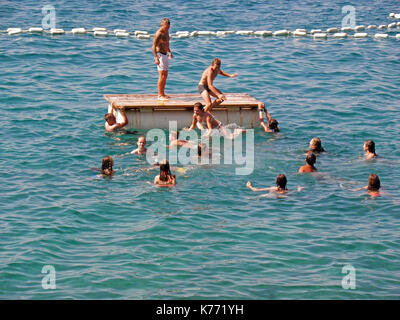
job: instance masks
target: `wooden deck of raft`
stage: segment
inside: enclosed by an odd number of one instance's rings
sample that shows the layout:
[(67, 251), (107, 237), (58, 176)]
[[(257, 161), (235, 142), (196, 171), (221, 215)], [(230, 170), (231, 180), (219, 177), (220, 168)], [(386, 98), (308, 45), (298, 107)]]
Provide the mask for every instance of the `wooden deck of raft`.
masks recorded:
[[(199, 94), (169, 94), (170, 98), (167, 100), (158, 100), (158, 96), (155, 94), (107, 94), (103, 96), (110, 103), (114, 103), (114, 107), (125, 107), (125, 109), (153, 109), (155, 112), (157, 109), (168, 110), (176, 110), (180, 109), (187, 110), (188, 108), (192, 109), (194, 104), (198, 102), (205, 104), (202, 98)], [(234, 108), (233, 109), (241, 108), (239, 109), (252, 109), (257, 108), (259, 101), (245, 93), (228, 93), (224, 95), (228, 98), (221, 104), (214, 108), (222, 110)]]
[[(193, 114), (193, 105), (197, 102), (205, 104), (202, 98), (199, 94), (169, 94), (170, 98), (167, 100), (158, 100), (157, 94), (107, 94), (103, 96), (109, 103), (108, 112), (113, 112), (117, 118), (118, 123), (122, 118), (119, 108), (124, 107), (128, 120), (127, 129), (135, 129), (168, 128), (170, 121), (176, 121), (179, 129), (191, 125)], [(226, 100), (212, 109), (213, 115), (224, 124), (234, 123), (245, 128), (254, 128), (258, 126), (259, 122), (257, 110), (259, 101), (245, 93), (226, 93)]]

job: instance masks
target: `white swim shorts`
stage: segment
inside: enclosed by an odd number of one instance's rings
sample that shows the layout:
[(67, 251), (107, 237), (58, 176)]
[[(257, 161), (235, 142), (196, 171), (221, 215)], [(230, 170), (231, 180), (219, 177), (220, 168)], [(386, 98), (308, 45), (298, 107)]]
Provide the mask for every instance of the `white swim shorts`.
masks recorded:
[(167, 54), (163, 54), (159, 52), (157, 52), (157, 56), (159, 60), (159, 64), (157, 66), (157, 70), (160, 71), (168, 71), (169, 63), (168, 59), (168, 55)]

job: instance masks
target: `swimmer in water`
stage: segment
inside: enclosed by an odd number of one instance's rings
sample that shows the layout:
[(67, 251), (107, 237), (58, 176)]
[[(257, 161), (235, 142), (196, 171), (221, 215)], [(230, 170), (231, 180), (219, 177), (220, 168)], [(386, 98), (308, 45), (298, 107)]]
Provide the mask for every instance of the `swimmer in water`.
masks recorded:
[[(265, 104), (263, 103), (259, 103), (258, 106), (259, 111), (259, 115), (260, 123), (265, 132), (269, 132), (273, 133), (280, 132), (278, 125), (279, 124), (277, 120), (272, 118), (265, 107)], [(268, 120), (268, 124), (265, 124), (265, 122), (263, 116), (263, 110), (264, 110)]]
[(368, 185), (364, 187), (356, 189), (350, 189), (350, 191), (355, 191), (368, 190), (368, 194), (372, 196), (372, 197), (376, 197), (381, 195), (380, 191), (381, 185), (380, 180), (378, 175), (374, 174), (370, 174), (368, 181)]
[(265, 191), (274, 192), (282, 194), (287, 193), (289, 190), (286, 188), (287, 180), (286, 176), (283, 174), (279, 174), (276, 179), (276, 187), (258, 188), (253, 187), (250, 181), (247, 182), (246, 186), (252, 190), (253, 191)]
[[(122, 108), (119, 108), (122, 118), (123, 118), (122, 122), (118, 123), (116, 120), (116, 118), (113, 113), (109, 113), (105, 114), (104, 118), (105, 120), (105, 128), (107, 132), (112, 132), (125, 126), (128, 122), (127, 116), (126, 116), (124, 107), (120, 107)], [(115, 107), (112, 102), (111, 106), (112, 105), (115, 109)]]
[(316, 157), (310, 150), (307, 154), (306, 159), (305, 158), (306, 165), (300, 167), (298, 173), (303, 173), (316, 172), (317, 170), (317, 169), (314, 165), (316, 161)]
[(131, 154), (139, 155), (143, 155), (146, 154), (147, 150), (146, 145), (146, 138), (144, 136), (140, 136), (137, 141), (138, 148), (132, 151)]
[[(215, 86), (214, 88), (213, 82), (218, 74), (231, 78), (237, 77), (239, 74), (229, 74), (220, 69), (221, 65), (221, 60), (215, 57), (212, 62), (211, 66), (205, 69), (203, 73), (200, 81), (198, 85), (198, 91), (201, 96), (206, 104), (205, 111), (211, 112), (212, 108), (220, 104), (225, 100), (226, 100), (226, 96), (219, 90)], [(218, 98), (213, 102), (211, 102), (211, 96)]]
[(229, 139), (233, 139), (240, 134), (246, 131), (245, 129), (235, 129), (233, 133), (228, 133), (224, 127), (221, 121), (217, 120), (211, 113), (204, 110), (204, 106), (199, 102), (195, 103), (193, 108), (194, 112), (191, 126), (182, 130), (189, 131), (194, 129), (196, 125), (202, 129), (208, 129), (208, 130), (205, 136), (207, 139), (211, 134), (214, 129), (219, 129), (224, 136)]
[(324, 148), (322, 147), (322, 143), (320, 139), (316, 137), (312, 139), (311, 138), (310, 145), (310, 150), (308, 151), (312, 151), (314, 153), (319, 153), (326, 152)]
[(366, 159), (372, 159), (376, 157), (377, 157), (377, 155), (375, 151), (375, 145), (374, 141), (370, 140), (366, 140), (363, 146), (363, 151), (364, 149)]
[(181, 134), (177, 131), (171, 131), (169, 135), (169, 142), (170, 140), (169, 148), (182, 147), (186, 147), (190, 148), (193, 147), (193, 143), (191, 141), (185, 140), (180, 140), (179, 138), (179, 134)]
[(114, 162), (112, 157), (110, 156), (105, 156), (104, 158), (103, 156), (102, 163), (101, 174), (107, 176), (112, 176), (114, 173), (113, 166)]
[(160, 174), (156, 176), (154, 180), (154, 184), (161, 186), (172, 186), (176, 185), (176, 179), (175, 175), (172, 175), (170, 170), (170, 166), (168, 160), (165, 159), (165, 160), (161, 162), (160, 167)]

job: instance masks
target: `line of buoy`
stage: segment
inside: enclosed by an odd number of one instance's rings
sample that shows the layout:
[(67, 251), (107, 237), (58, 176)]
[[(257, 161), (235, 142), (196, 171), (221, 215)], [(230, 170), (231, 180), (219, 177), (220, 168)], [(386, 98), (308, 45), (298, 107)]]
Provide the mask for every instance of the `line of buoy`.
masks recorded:
[[(392, 37), (400, 40), (400, 33), (395, 35), (390, 36), (388, 33), (397, 32), (400, 27), (400, 21), (391, 23), (388, 25), (370, 25), (366, 26), (362, 25), (355, 26), (354, 28), (346, 27), (339, 29), (335, 27), (326, 29), (326, 31), (319, 29), (313, 29), (309, 32), (305, 29), (297, 29), (293, 32), (285, 29), (276, 31), (262, 30), (257, 31), (249, 30), (240, 30), (236, 31), (230, 30), (221, 30), (216, 32), (204, 30), (200, 31), (179, 31), (171, 34), (171, 38), (186, 38), (198, 36), (217, 36), (219, 37), (227, 35), (234, 34), (245, 36), (260, 36), (264, 37), (269, 36), (282, 36), (305, 37), (309, 36), (315, 39), (327, 39), (328, 37), (339, 38), (346, 38), (349, 36), (353, 38), (364, 38), (369, 37), (368, 33), (359, 31), (377, 29), (382, 30), (387, 28), (387, 33), (376, 33), (373, 37), (377, 39), (386, 39)], [(98, 27), (87, 30), (84, 28), (74, 28), (70, 31), (66, 31), (62, 29), (53, 28), (49, 30), (45, 30), (40, 27), (32, 27), (27, 30), (20, 28), (9, 28), (4, 31), (0, 30), (0, 32), (6, 32), (10, 35), (17, 35), (23, 33), (48, 33), (52, 35), (73, 34), (92, 34), (96, 37), (105, 37), (112, 35), (119, 37), (134, 37), (138, 39), (151, 39), (153, 35), (149, 34), (147, 31), (137, 30), (133, 32), (129, 32), (125, 29), (115, 29), (109, 32), (106, 28)], [(354, 32), (353, 36), (349, 32)]]

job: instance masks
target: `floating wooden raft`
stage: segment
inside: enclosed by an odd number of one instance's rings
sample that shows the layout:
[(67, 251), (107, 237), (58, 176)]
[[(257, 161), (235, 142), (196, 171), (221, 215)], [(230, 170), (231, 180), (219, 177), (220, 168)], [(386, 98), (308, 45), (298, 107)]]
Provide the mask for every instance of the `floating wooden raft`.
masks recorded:
[[(157, 94), (108, 94), (103, 96), (109, 103), (108, 112), (113, 112), (117, 118), (118, 123), (121, 119), (119, 108), (124, 107), (128, 120), (128, 125), (124, 128), (131, 129), (150, 129), (154, 128), (169, 129), (169, 121), (177, 121), (177, 128), (189, 127), (192, 121), (193, 111), (193, 105), (197, 102), (205, 103), (199, 94), (169, 94), (169, 100), (164, 101), (158, 100)], [(243, 128), (253, 128), (259, 125), (257, 109), (259, 101), (245, 93), (228, 93), (224, 95), (228, 98), (221, 104), (212, 110), (213, 115), (225, 125), (235, 123)], [(113, 104), (114, 108), (110, 105)]]

